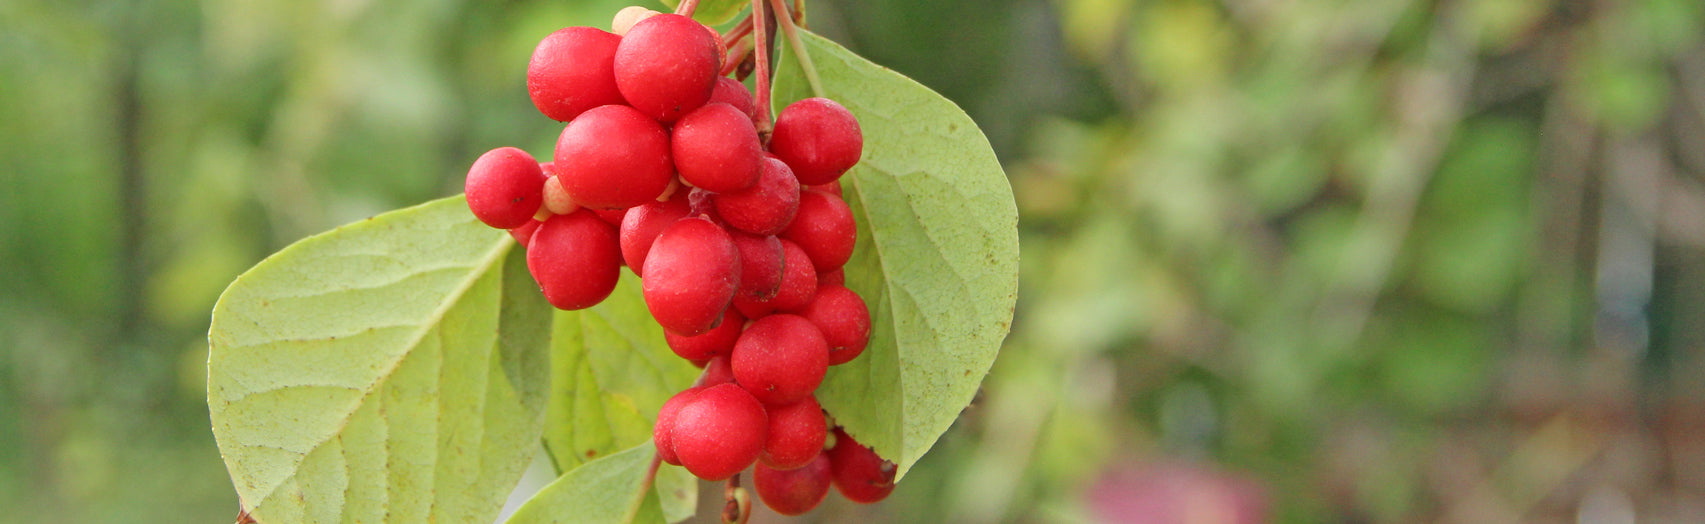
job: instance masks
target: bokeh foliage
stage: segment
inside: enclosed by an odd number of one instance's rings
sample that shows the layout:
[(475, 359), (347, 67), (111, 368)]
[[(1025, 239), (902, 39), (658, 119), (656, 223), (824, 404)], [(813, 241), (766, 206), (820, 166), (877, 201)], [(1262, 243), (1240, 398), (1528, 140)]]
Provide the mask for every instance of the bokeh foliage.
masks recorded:
[[(883, 506), (828, 505), (813, 518), (972, 522), (1082, 520), (1097, 515), (1085, 499), (1117, 471), (1183, 463), (1258, 484), (1274, 521), (1548, 521), (1634, 510), (1642, 519), (1684, 516), (1705, 504), (1705, 393), (1700, 387), (1705, 309), (1705, 7), (1693, 0), (1000, 0), (953, 2), (809, 1), (811, 28), (958, 101), (987, 132), (1015, 184), (1021, 220), (1021, 291), (1014, 332), (978, 400)], [(534, 113), (521, 86), (528, 53), (542, 35), (568, 24), (602, 25), (625, 1), (14, 0), (0, 3), (0, 295), (0, 522), (217, 522), (235, 515), (235, 498), (212, 442), (203, 397), (207, 314), (219, 292), (240, 271), (292, 241), (335, 225), (456, 192), (468, 162), (499, 144), (546, 153), (559, 127)]]

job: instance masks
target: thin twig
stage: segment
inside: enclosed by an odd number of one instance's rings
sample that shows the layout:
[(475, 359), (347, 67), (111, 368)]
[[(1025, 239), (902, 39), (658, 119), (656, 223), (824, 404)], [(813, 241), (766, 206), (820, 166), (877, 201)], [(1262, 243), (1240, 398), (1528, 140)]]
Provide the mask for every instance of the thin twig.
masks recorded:
[(787, 13), (787, 6), (784, 0), (769, 0), (775, 11), (784, 15), (777, 17), (781, 29), (787, 40), (795, 58), (803, 70), (806, 79), (814, 96), (819, 97), (825, 96), (816, 70), (804, 45), (800, 32), (794, 23), (793, 17)]
[(692, 17), (700, 0), (682, 0), (678, 5), (675, 11), (675, 14), (690, 17)]
[(756, 59), (756, 104), (758, 112), (757, 125), (761, 141), (767, 145), (772, 128), (770, 103), (771, 99), (770, 62), (767, 28), (767, 13), (763, 0), (752, 0), (753, 16), (754, 51)]

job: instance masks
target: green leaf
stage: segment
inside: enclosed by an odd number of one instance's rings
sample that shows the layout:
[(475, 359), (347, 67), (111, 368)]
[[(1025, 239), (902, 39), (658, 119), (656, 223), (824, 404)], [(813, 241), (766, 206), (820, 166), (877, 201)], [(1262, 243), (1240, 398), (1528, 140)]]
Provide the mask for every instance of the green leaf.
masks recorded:
[(548, 485), (522, 506), (508, 519), (507, 524), (575, 523), (582, 524), (625, 524), (631, 522), (660, 522), (663, 518), (654, 492), (646, 489), (645, 478), (656, 452), (649, 441), (626, 450), (587, 462)]
[(460, 196), (386, 214), (305, 239), (264, 260), (232, 283), (215, 306), (209, 338), (208, 401), (215, 436), (244, 508), (264, 522), (490, 522), (530, 461), (543, 425), (550, 314), (510, 236), (475, 221)]
[[(802, 34), (828, 97), (844, 105), (857, 116), (865, 138), (863, 160), (841, 180), (860, 229), (853, 258), (845, 268), (847, 285), (864, 297), (872, 312), (873, 334), (866, 352), (853, 362), (833, 367), (817, 394), (824, 407), (856, 438), (898, 465), (900, 477), (928, 450), (971, 400), (1009, 331), (1017, 290), (1018, 259), (1017, 212), (1009, 183), (984, 134), (955, 104), (912, 80), (866, 60), (819, 36)], [(812, 95), (794, 58), (781, 57), (774, 92), (776, 108)]]
[[(693, 18), (705, 24), (714, 26), (727, 23), (749, 6), (750, 2), (746, 0), (702, 0), (695, 9)], [(679, 4), (679, 0), (661, 0), (662, 4), (672, 10)]]

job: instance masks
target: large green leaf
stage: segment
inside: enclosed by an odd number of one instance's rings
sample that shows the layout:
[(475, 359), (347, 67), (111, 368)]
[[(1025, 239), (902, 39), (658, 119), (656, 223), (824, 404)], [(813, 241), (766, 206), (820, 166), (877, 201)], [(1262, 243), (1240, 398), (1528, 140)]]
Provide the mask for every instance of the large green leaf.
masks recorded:
[[(585, 462), (650, 441), (657, 412), (668, 397), (690, 385), (699, 372), (669, 349), (659, 326), (653, 321), (643, 300), (638, 278), (624, 270), (622, 279), (610, 297), (594, 307), (577, 311), (556, 312), (552, 341), (552, 400), (547, 408), (545, 442), (559, 470), (567, 472)], [(664, 510), (674, 522), (688, 517), (696, 507), (697, 485), (676, 468), (667, 468), (657, 478)]]
[[(874, 331), (867, 351), (855, 361), (832, 368), (817, 395), (824, 406), (849, 433), (899, 465), (900, 476), (931, 447), (973, 397), (1008, 332), (1016, 298), (1018, 266), (1017, 212), (1009, 183), (984, 134), (955, 104), (912, 80), (866, 60), (825, 39), (808, 33), (802, 35), (821, 79), (826, 96), (846, 106), (857, 116), (865, 138), (863, 160), (843, 178), (844, 192), (856, 215), (860, 236), (852, 259), (845, 268), (847, 286), (860, 293), (871, 307)], [(773, 94), (776, 108), (812, 95), (794, 58), (782, 57)]]
[(490, 522), (537, 449), (547, 389), (549, 309), (527, 272), (523, 257), (509, 236), (478, 223), (459, 196), (392, 212), (300, 241), (265, 260), (231, 283), (213, 310), (208, 369), (208, 402), (215, 435), (243, 506), (262, 522)]
[(626, 450), (590, 461), (559, 478), (541, 490), (510, 517), (507, 524), (539, 524), (562, 523), (591, 524), (625, 524), (631, 522), (660, 522), (663, 518), (655, 492), (645, 489), (645, 477), (655, 455), (655, 448), (647, 442)]
[[(711, 25), (719, 25), (729, 22), (751, 4), (748, 0), (702, 0), (695, 9), (693, 18), (703, 23)], [(679, 4), (679, 0), (661, 0), (662, 4), (673, 10)]]

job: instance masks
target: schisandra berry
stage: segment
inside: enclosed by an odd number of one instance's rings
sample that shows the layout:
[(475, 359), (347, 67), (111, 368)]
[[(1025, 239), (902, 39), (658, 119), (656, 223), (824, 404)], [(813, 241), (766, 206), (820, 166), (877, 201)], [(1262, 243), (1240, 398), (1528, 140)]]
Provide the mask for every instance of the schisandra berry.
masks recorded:
[(715, 327), (730, 303), (739, 285), (741, 268), (738, 251), (729, 235), (720, 227), (704, 218), (690, 217), (678, 221), (663, 231), (652, 245), (641, 272), (643, 297), (652, 315), (665, 330), (686, 336), (703, 334)]
[(629, 6), (618, 11), (613, 18), (611, 26), (613, 34), (622, 35), (627, 33), (634, 25), (643, 20), (659, 14), (659, 12), (639, 6)]
[(823, 285), (818, 288), (814, 301), (796, 313), (809, 320), (819, 328), (828, 344), (830, 365), (838, 365), (852, 360), (863, 352), (869, 339), (871, 327), (869, 312), (864, 301), (856, 292), (839, 285)]
[(614, 73), (614, 56), (621, 40), (621, 36), (590, 27), (569, 27), (554, 32), (543, 39), (535, 49), (528, 67), (527, 82), (529, 93), (536, 107), (546, 116), (566, 123), (587, 110), (604, 105), (625, 103), (616, 85)]
[(529, 222), (521, 226), (514, 228), (509, 231), (513, 238), (524, 248), (528, 246), (534, 233), (543, 222), (536, 220), (530, 220)]
[(772, 299), (778, 292), (782, 283), (784, 272), (784, 249), (780, 240), (773, 235), (761, 236), (735, 231), (731, 235), (740, 254), (742, 264), (741, 281), (736, 297), (754, 301), (764, 301)]
[(759, 459), (762, 464), (780, 470), (794, 469), (804, 466), (820, 455), (828, 432), (826, 421), (820, 406), (813, 396), (808, 396), (803, 400), (789, 405), (768, 407), (769, 423), (768, 438)]
[(845, 286), (845, 277), (844, 268), (835, 268), (835, 269), (818, 273), (818, 281), (819, 287), (830, 285)]
[(624, 261), (639, 276), (645, 276), (639, 272), (644, 268), (645, 259), (657, 237), (667, 228), (687, 216), (688, 210), (685, 198), (659, 202), (649, 202), (629, 209), (623, 218), (619, 233), (621, 249)]
[(582, 206), (600, 209), (626, 208), (653, 201), (667, 188), (674, 175), (668, 133), (660, 124), (630, 107), (618, 105), (607, 105), (588, 110), (567, 124), (557, 142), (555, 152), (557, 176), (573, 200)]
[(705, 388), (686, 403), (676, 412), (668, 440), (682, 466), (700, 478), (711, 481), (724, 480), (738, 473), (755, 462), (767, 437), (767, 418), (764, 407), (749, 393), (736, 384), (728, 383)]
[(665, 330), (664, 334), (667, 345), (679, 356), (690, 361), (705, 361), (714, 357), (728, 355), (742, 332), (746, 319), (733, 309), (725, 312), (718, 326), (703, 334), (694, 336), (684, 336)]
[(728, 104), (739, 110), (755, 123), (756, 119), (755, 104), (754, 98), (749, 90), (737, 80), (727, 77), (718, 77), (710, 99), (706, 104), (723, 103)]
[(767, 155), (762, 158), (757, 182), (750, 188), (740, 191), (716, 195), (712, 197), (718, 215), (733, 228), (758, 235), (771, 235), (783, 232), (795, 218), (801, 199), (800, 185), (786, 165), (773, 157)]
[(500, 147), (481, 155), (471, 167), (465, 181), (465, 193), (470, 210), (480, 221), (494, 228), (511, 229), (525, 225), (537, 212), (542, 202), (542, 189), (545, 178), (536, 161), (524, 151), (511, 147)]
[(750, 118), (739, 110), (727, 104), (708, 104), (681, 117), (672, 127), (671, 138), (672, 158), (681, 179), (695, 187), (718, 193), (741, 191), (754, 185), (758, 181), (763, 153), (756, 130)]
[(831, 464), (833, 483), (843, 496), (852, 501), (865, 504), (877, 502), (887, 497), (894, 487), (894, 477), (896, 470), (894, 464), (883, 459), (868, 448), (860, 444), (840, 429), (835, 429), (836, 445), (826, 452)]
[(629, 104), (651, 118), (663, 122), (672, 122), (705, 104), (711, 96), (721, 65), (717, 50), (718, 40), (706, 27), (688, 17), (674, 14), (661, 14), (639, 21), (623, 36), (614, 58), (614, 73), (618, 88)]
[(548, 302), (559, 309), (570, 310), (587, 308), (600, 302), (612, 292), (619, 278), (620, 256), (615, 229), (592, 214), (583, 210), (567, 215), (555, 215), (540, 225), (533, 235), (527, 251), (528, 267)]
[(560, 215), (569, 214), (580, 209), (580, 205), (575, 202), (562, 185), (560, 177), (548, 176), (545, 182), (543, 192), (544, 206), (550, 213)]
[(776, 120), (770, 143), (770, 151), (789, 165), (802, 185), (817, 185), (835, 181), (858, 162), (862, 153), (862, 134), (856, 119), (844, 106), (825, 98), (808, 98), (793, 103), (783, 110)]
[(725, 355), (711, 358), (707, 361), (702, 374), (702, 385), (707, 387), (722, 384), (735, 382), (729, 357)]
[(618, 209), (589, 209), (601, 219), (615, 227), (620, 228), (629, 209), (630, 208), (622, 208)]
[(820, 330), (803, 317), (789, 314), (774, 314), (756, 320), (748, 326), (734, 346), (730, 359), (737, 382), (762, 403), (772, 406), (781, 406), (798, 402), (810, 396), (822, 381), (828, 366), (828, 349)]
[(736, 296), (733, 303), (746, 318), (760, 318), (775, 311), (790, 311), (805, 307), (814, 297), (817, 289), (816, 272), (809, 257), (801, 247), (792, 242), (782, 238), (783, 256), (783, 270), (781, 283), (775, 295), (770, 300), (760, 300), (743, 296)]
[(832, 195), (838, 198), (843, 198), (843, 193), (840, 181), (836, 180), (828, 183), (807, 186), (806, 189), (816, 190), (824, 193)]
[(826, 271), (843, 266), (850, 258), (856, 243), (857, 231), (851, 208), (839, 198), (818, 191), (808, 190), (801, 193), (799, 210), (795, 218), (781, 236), (798, 244), (810, 257), (816, 269)]
[(667, 400), (661, 407), (654, 426), (653, 437), (657, 453), (664, 462), (677, 466), (681, 465), (680, 459), (676, 456), (672, 442), (672, 436), (676, 418), (681, 408), (687, 404), (702, 391), (705, 387), (692, 387), (677, 393)]
[(761, 463), (754, 467), (754, 486), (761, 500), (774, 511), (783, 515), (794, 516), (801, 515), (815, 508), (826, 496), (831, 484), (832, 468), (830, 461), (825, 454), (820, 454), (803, 467), (789, 470), (776, 470)]

